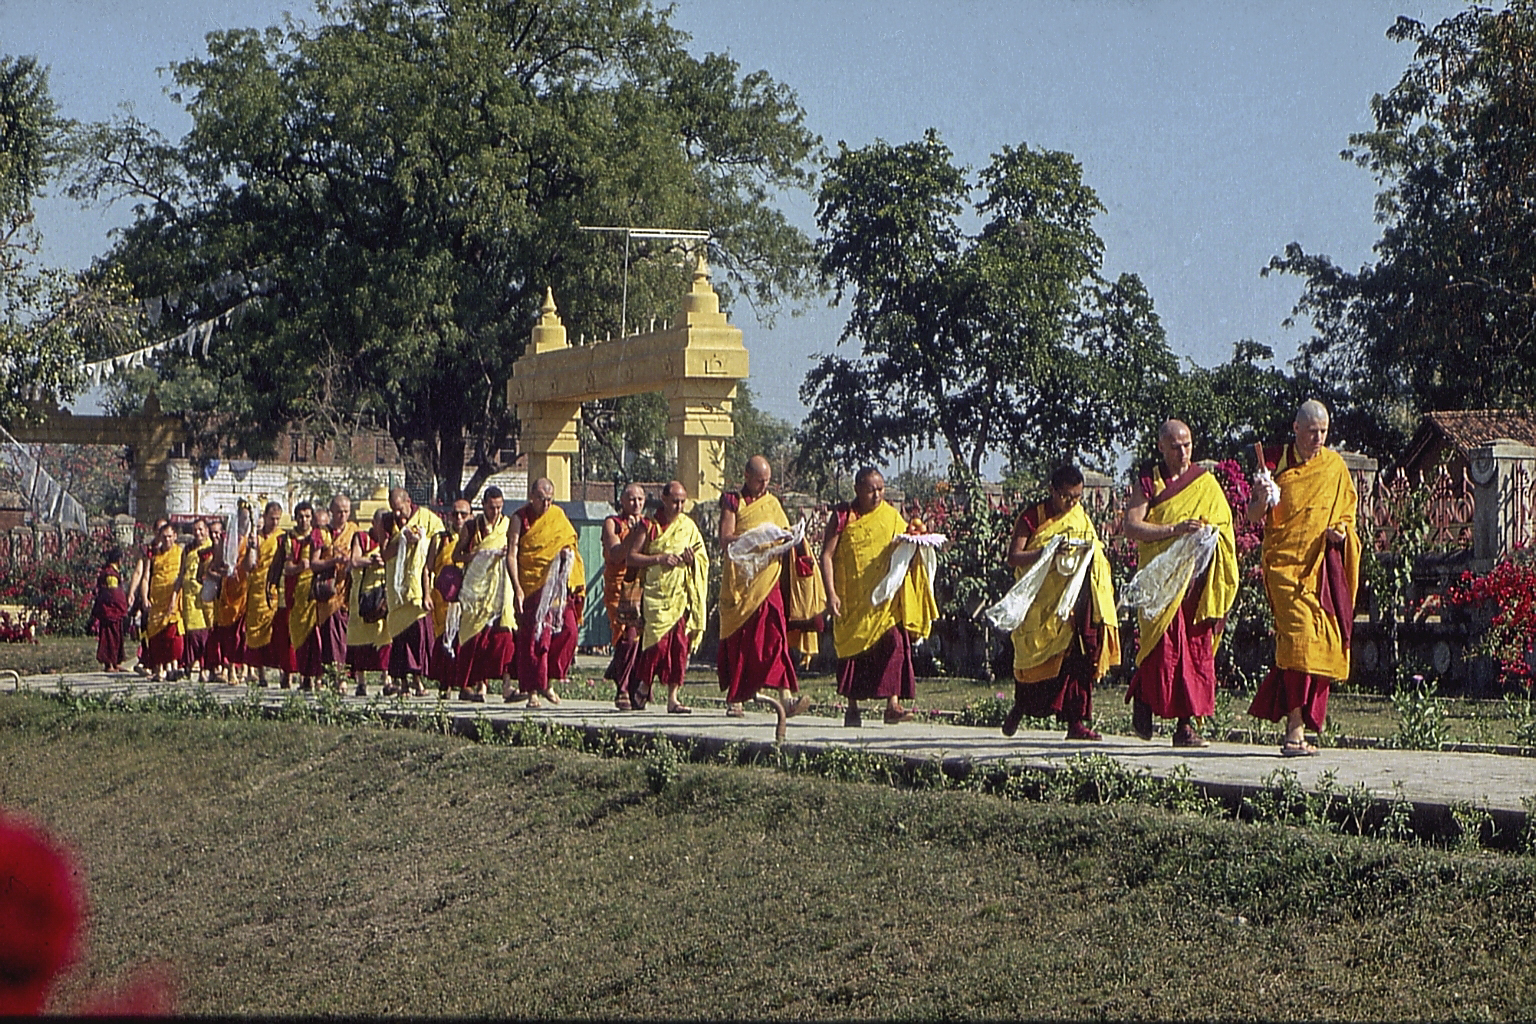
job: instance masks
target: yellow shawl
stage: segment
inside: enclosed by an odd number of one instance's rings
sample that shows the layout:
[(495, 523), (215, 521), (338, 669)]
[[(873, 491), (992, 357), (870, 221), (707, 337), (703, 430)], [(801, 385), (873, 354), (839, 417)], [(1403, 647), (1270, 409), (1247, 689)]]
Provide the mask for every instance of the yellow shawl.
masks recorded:
[(522, 531), (519, 539), (518, 558), (518, 577), (525, 599), (543, 586), (550, 565), (564, 548), (570, 547), (575, 555), (567, 585), (569, 593), (579, 593), (584, 587), (586, 578), (583, 563), (579, 552), (577, 532), (564, 512), (558, 505), (552, 505)]
[(851, 512), (833, 555), (834, 582), (843, 612), (834, 625), (835, 656), (844, 660), (858, 656), (870, 648), (893, 627), (899, 625), (915, 636), (926, 637), (938, 613), (923, 559), (915, 557), (899, 591), (891, 600), (876, 606), (871, 599), (874, 589), (888, 573), (897, 535), (905, 531), (906, 523), (893, 506), (884, 501), (872, 512), (855, 518)]
[[(783, 558), (776, 559), (766, 565), (750, 580), (727, 554), (722, 559), (722, 577), (719, 597), (720, 639), (724, 640), (738, 631), (758, 609), (779, 584), (783, 569)], [(787, 530), (789, 526), (786, 514), (776, 496), (766, 492), (750, 502), (743, 496), (736, 514), (736, 531), (738, 535), (763, 524), (773, 524)]]
[(221, 582), (220, 593), (215, 605), (215, 623), (219, 626), (231, 626), (242, 619), (245, 614), (247, 598), (247, 582), (244, 566), (244, 560), (249, 547), (249, 541), (242, 537), (238, 543), (238, 551), (233, 574), (223, 578)]
[(466, 568), (459, 599), (461, 614), (458, 636), (461, 645), (489, 626), (499, 617), (501, 625), (512, 630), (515, 622), (515, 592), (508, 572), (505, 556), (510, 518), (503, 514), (482, 538), (478, 532), (480, 520), (475, 520), (476, 530), (473, 550)]
[(307, 535), (290, 537), (297, 540), (297, 561), (302, 567), (295, 580), (293, 598), (288, 617), (288, 627), (291, 646), (296, 651), (304, 644), (317, 625), (318, 619), (318, 607), (313, 598), (312, 590), (314, 573), (309, 564), (316, 556), (313, 540), (314, 530)]
[[(439, 546), (436, 560), (429, 568), (429, 577), (434, 583), (445, 568), (453, 565), (463, 570), (465, 563), (456, 559), (457, 540), (459, 535), (456, 531), (446, 530), (439, 534)], [(441, 595), (434, 595), (433, 617), (434, 621), (434, 635), (441, 638), (445, 632), (450, 603), (439, 599)]]
[[(696, 650), (703, 635), (708, 573), (708, 561), (703, 537), (690, 515), (679, 514), (667, 528), (642, 547), (645, 554), (679, 554), (693, 548), (695, 564), (670, 567), (656, 565), (645, 568), (641, 609), (642, 623), (641, 650), (647, 650), (655, 646), (686, 615), (691, 649)], [(647, 529), (643, 522), (636, 529)]]
[[(1055, 678), (1075, 633), (1072, 618), (1063, 620), (1056, 613), (1057, 606), (1070, 580), (1053, 569), (1048, 573), (1038, 596), (1013, 634), (1015, 679), (1023, 683), (1039, 682)], [(1096, 671), (1099, 676), (1120, 660), (1121, 653), (1111, 571), (1095, 528), (1080, 504), (1061, 516), (1046, 519), (1048, 505), (1037, 505), (1042, 521), (1025, 547), (1025, 551), (1043, 548), (1055, 535), (1064, 534), (1070, 538), (1095, 542), (1094, 556), (1085, 583), (1091, 589), (1092, 619), (1102, 624), (1100, 648)], [(1016, 578), (1027, 570), (1019, 569)]]
[[(1145, 518), (1149, 524), (1170, 525), (1191, 519), (1218, 527), (1218, 541), (1195, 612), (1195, 622), (1225, 618), (1236, 596), (1238, 585), (1238, 568), (1230, 504), (1212, 473), (1191, 468), (1188, 472), (1199, 472), (1199, 476), (1173, 496), (1148, 507)], [(1153, 621), (1138, 612), (1139, 640), (1137, 663), (1141, 663), (1156, 646), (1166, 632), (1183, 600), (1182, 596)], [(1178, 538), (1170, 537), (1161, 540), (1138, 543), (1138, 566), (1144, 567)], [(1154, 497), (1166, 490), (1161, 467), (1157, 466), (1152, 477)], [(1213, 651), (1220, 641), (1219, 633), (1213, 643)]]
[(346, 638), (348, 646), (368, 646), (381, 647), (390, 642), (391, 637), (387, 630), (387, 620), (370, 623), (363, 620), (359, 607), (360, 595), (385, 583), (385, 569), (383, 565), (371, 566), (351, 570), (348, 603), (349, 614)]
[[(442, 527), (441, 520), (425, 506), (417, 506), (403, 529), (396, 523), (392, 535), (400, 539), (394, 554), (384, 564), (388, 600), (387, 631), (390, 638), (397, 637), (413, 624), (427, 615), (423, 578), (431, 539)], [(419, 531), (419, 540), (410, 544), (402, 532), (413, 528)], [(399, 586), (396, 585), (397, 564), (401, 559), (405, 560)]]
[(268, 578), (280, 543), (287, 535), (284, 531), (274, 530), (268, 537), (257, 536), (257, 554), (255, 568), (247, 575), (246, 621), (246, 643), (249, 648), (265, 647), (271, 640), (273, 621), (277, 607), (278, 589), (268, 583)]
[[(321, 530), (322, 536), (329, 539), (315, 556), (317, 561), (349, 557), (353, 540), (358, 530), (358, 525), (348, 519), (339, 529), (327, 528)], [(321, 624), (348, 605), (349, 573), (345, 568), (340, 568), (334, 574), (335, 595), (327, 601), (316, 604), (316, 622)]]
[(1289, 445), (1273, 477), (1281, 490), (1281, 502), (1267, 513), (1262, 551), (1264, 582), (1275, 618), (1276, 666), (1332, 679), (1347, 679), (1350, 669), (1349, 651), (1344, 645), (1340, 625), (1321, 603), (1319, 592), (1324, 565), (1325, 529), (1334, 528), (1344, 532), (1343, 566), (1352, 601), (1357, 595), (1361, 545), (1356, 529), (1357, 498), (1353, 480), (1341, 456), (1325, 448), (1306, 463), (1295, 464)]
[(171, 625), (181, 623), (180, 603), (174, 588), (181, 574), (183, 550), (179, 545), (173, 545), (169, 551), (152, 555), (149, 573), (149, 609), (147, 619), (147, 636), (152, 637), (158, 635)]
[(181, 593), (181, 614), (185, 632), (189, 633), (210, 628), (214, 622), (215, 611), (213, 603), (201, 601), (201, 583), (199, 569), (201, 565), (201, 554), (212, 548), (212, 541), (208, 540), (197, 546), (186, 548), (181, 569), (182, 588)]

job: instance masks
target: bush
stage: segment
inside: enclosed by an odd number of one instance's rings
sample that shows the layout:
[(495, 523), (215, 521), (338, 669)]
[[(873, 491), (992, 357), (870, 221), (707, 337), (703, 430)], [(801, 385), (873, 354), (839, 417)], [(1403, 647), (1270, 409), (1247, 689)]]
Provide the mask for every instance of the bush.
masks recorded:
[(1489, 573), (1481, 576), (1465, 571), (1457, 584), (1448, 589), (1445, 600), (1451, 606), (1481, 611), (1487, 617), (1488, 627), (1471, 647), (1471, 653), (1489, 655), (1498, 660), (1502, 682), (1507, 685), (1517, 684), (1529, 691), (1532, 683), (1531, 654), (1536, 647), (1536, 570), (1530, 550), (1520, 549), (1495, 565)]
[(49, 612), (48, 631), (54, 634), (84, 636), (94, 596), (94, 585), (98, 566), (95, 552), (71, 560), (51, 559), (20, 565), (0, 564), (0, 601), (18, 604)]

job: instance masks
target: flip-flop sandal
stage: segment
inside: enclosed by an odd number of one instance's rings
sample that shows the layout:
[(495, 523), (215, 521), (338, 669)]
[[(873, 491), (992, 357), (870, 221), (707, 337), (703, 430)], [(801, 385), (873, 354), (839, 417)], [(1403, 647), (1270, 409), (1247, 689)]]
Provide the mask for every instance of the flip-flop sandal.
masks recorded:
[(1298, 743), (1287, 741), (1282, 744), (1281, 753), (1283, 757), (1315, 756), (1318, 752), (1318, 748), (1303, 741)]

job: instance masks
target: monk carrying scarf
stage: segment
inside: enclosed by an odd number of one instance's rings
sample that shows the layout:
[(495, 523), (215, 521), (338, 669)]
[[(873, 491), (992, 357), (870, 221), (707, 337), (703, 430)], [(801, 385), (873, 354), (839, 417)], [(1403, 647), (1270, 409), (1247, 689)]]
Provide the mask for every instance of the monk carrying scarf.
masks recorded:
[[(317, 514), (309, 501), (301, 501), (294, 508), (295, 525), (281, 547), (283, 596), (278, 618), (286, 621), (286, 635), (293, 671), (301, 676), (301, 690), (312, 690), (322, 671), (318, 659), (318, 650), (312, 642), (318, 610), (313, 599), (312, 587), (314, 574), (312, 566), (323, 543), (321, 536), (322, 522), (328, 523), (328, 515), (323, 509)], [(282, 627), (274, 624), (275, 631)]]
[(177, 533), (174, 524), (167, 523), (161, 527), (152, 550), (147, 575), (147, 607), (146, 638), (144, 662), (152, 681), (159, 681), (173, 673), (180, 660), (182, 649), (180, 593), (182, 581), (182, 549), (176, 542)]
[(703, 636), (708, 572), (708, 561), (703, 538), (692, 518), (682, 512), (688, 499), (686, 488), (674, 479), (663, 488), (661, 506), (655, 519), (645, 519), (628, 535), (626, 557), (629, 566), (643, 572), (644, 586), (641, 604), (640, 653), (636, 670), (642, 699), (648, 700), (654, 680), (660, 677), (668, 692), (668, 713), (692, 713), (679, 699), (689, 659)]
[(1250, 715), (1272, 721), (1286, 720), (1283, 756), (1315, 755), (1316, 747), (1306, 741), (1304, 729), (1320, 730), (1325, 722), (1331, 680), (1347, 678), (1350, 668), (1349, 648), (1358, 582), (1360, 543), (1356, 530), (1357, 495), (1352, 478), (1341, 456), (1325, 447), (1330, 417), (1322, 404), (1311, 399), (1300, 406), (1294, 423), (1295, 443), (1281, 448), (1264, 449), (1247, 513), (1251, 522), (1265, 524), (1261, 558), (1265, 588), (1275, 618), (1276, 664), (1260, 686), (1249, 709)]
[[(317, 681), (323, 680), (326, 665), (343, 665), (346, 661), (350, 552), (357, 525), (351, 521), (351, 499), (343, 493), (332, 497), (325, 522), (317, 524), (312, 535), (309, 567), (312, 574), (307, 592), (300, 588), (298, 600), (302, 603), (307, 596), (315, 622), (297, 655), (301, 674)], [(339, 678), (336, 683), (337, 692), (341, 692), (342, 684)]]
[(244, 676), (246, 659), (245, 636), (245, 613), (247, 598), (246, 552), (250, 543), (249, 534), (251, 525), (248, 506), (242, 501), (237, 509), (235, 520), (225, 533), (221, 544), (215, 545), (215, 556), (211, 572), (219, 579), (219, 592), (214, 607), (214, 614), (205, 661), (214, 682), (237, 682)]
[(1177, 420), (1168, 420), (1159, 431), (1160, 464), (1145, 468), (1132, 492), (1124, 521), (1124, 535), (1138, 543), (1138, 574), (1122, 596), (1122, 607), (1135, 605), (1139, 620), (1138, 662), (1125, 698), (1133, 705), (1133, 729), (1144, 741), (1152, 738), (1154, 716), (1179, 720), (1171, 741), (1174, 747), (1197, 748), (1209, 745), (1195, 730), (1192, 719), (1214, 713), (1216, 684), (1214, 655), (1223, 623), (1238, 590), (1238, 569), (1230, 503), (1213, 475), (1191, 462), (1192, 440), (1188, 426)]
[[(793, 534), (779, 499), (768, 491), (772, 466), (760, 455), (748, 459), (741, 492), (721, 495), (719, 538), (723, 559), (719, 601), (720, 639), (717, 666), (720, 687), (726, 696), (728, 717), (744, 717), (744, 702), (762, 698), (779, 715), (781, 733), (784, 719), (800, 713), (809, 706), (809, 697), (790, 698), (799, 688), (790, 647), (783, 594), (795, 568), (785, 571), (785, 564), (803, 544), (804, 528)], [(775, 696), (760, 696), (763, 690), (774, 692)]]
[(584, 608), (585, 572), (577, 546), (577, 533), (563, 510), (553, 504), (553, 483), (541, 477), (530, 486), (529, 501), (512, 518), (508, 534), (507, 566), (513, 580), (517, 611), (516, 636), (516, 675), (521, 693), (528, 693), (528, 707), (539, 708), (541, 695), (556, 705), (560, 699), (550, 681), (564, 679), (575, 654), (579, 622)]
[(115, 546), (104, 552), (105, 563), (98, 572), (95, 595), (89, 622), (98, 639), (96, 659), (106, 671), (121, 672), (124, 658), (123, 641), (123, 623), (129, 611), (128, 597), (123, 585), (123, 575), (120, 565), (122, 558), (121, 549)]
[(915, 673), (912, 661), (913, 638), (926, 637), (937, 614), (927, 557), (916, 557), (916, 545), (903, 540), (908, 525), (884, 497), (885, 480), (877, 470), (865, 466), (856, 476), (854, 501), (836, 506), (826, 525), (821, 562), (828, 612), (834, 619), (834, 642), (839, 661), (837, 690), (848, 701), (844, 726), (862, 726), (859, 700), (885, 698), (884, 723), (909, 722), (913, 716), (899, 701), (915, 698)]
[(504, 497), (499, 487), (487, 487), (482, 498), (482, 512), (464, 525), (455, 547), (465, 562), (459, 601), (457, 673), (461, 699), (484, 703), (489, 679), (501, 680), (503, 701), (513, 702), (518, 699), (512, 683), (517, 653), (513, 628), (516, 622), (515, 592), (506, 559), (511, 518), (503, 514)]
[(434, 642), (429, 663), (429, 677), (438, 684), (439, 696), (446, 698), (450, 688), (459, 686), (459, 667), (457, 663), (460, 645), (458, 631), (459, 599), (467, 557), (459, 557), (458, 550), (462, 529), (475, 516), (468, 500), (458, 499), (450, 507), (445, 528), (436, 535), (429, 553), (428, 570), (434, 588), (433, 619)]
[(382, 552), (393, 528), (394, 514), (387, 508), (376, 509), (369, 530), (354, 534), (351, 552), (351, 576), (348, 595), (347, 646), (346, 663), (356, 683), (355, 696), (367, 697), (367, 671), (382, 673), (385, 696), (398, 692), (388, 679), (391, 647), (386, 617), (382, 615), (372, 622), (363, 616), (362, 603), (365, 595), (383, 595), (385, 591), (385, 565)]
[(200, 518), (193, 522), (193, 541), (184, 549), (180, 597), (183, 632), (182, 668), (194, 681), (203, 682), (207, 643), (214, 616), (213, 602), (203, 599), (202, 589), (204, 580), (209, 574), (213, 563), (214, 549), (207, 522)]
[[(257, 669), (257, 686), (267, 686), (266, 668), (277, 668), (281, 671), (281, 649), (287, 645), (285, 620), (282, 629), (283, 638), (281, 647), (274, 647), (279, 605), (279, 593), (274, 573), (280, 566), (280, 548), (284, 538), (278, 527), (283, 511), (280, 503), (270, 500), (263, 509), (261, 532), (253, 537), (246, 554), (247, 589), (246, 616), (246, 646), (248, 663)], [(282, 682), (287, 685), (287, 672), (283, 671)]]
[(1094, 683), (1121, 657), (1110, 567), (1094, 526), (1081, 507), (1084, 479), (1078, 467), (1066, 464), (1052, 473), (1048, 499), (1023, 511), (1016, 522), (1006, 562), (1017, 571), (1017, 582), (1004, 598), (985, 613), (997, 627), (1010, 630), (1014, 653), (1015, 698), (1001, 730), (1007, 736), (1015, 735), (1024, 716), (1052, 716), (1067, 725), (1067, 740), (1098, 741), (1102, 736), (1090, 727)]
[(431, 537), (441, 528), (441, 520), (427, 508), (416, 505), (405, 488), (393, 488), (388, 496), (394, 515), (393, 534), (384, 551), (386, 586), (388, 601), (387, 629), (391, 645), (389, 670), (400, 692), (422, 696), (426, 693), (423, 681), (428, 672), (433, 641), (431, 611), (433, 600), (427, 565)]
[(628, 567), (626, 539), (641, 520), (647, 498), (646, 489), (632, 482), (621, 491), (618, 514), (605, 517), (601, 538), (604, 557), (604, 601), (609, 623), (613, 653), (604, 677), (614, 682), (616, 687), (615, 706), (620, 711), (643, 710), (646, 701), (639, 691), (637, 669), (639, 650), (639, 591), (642, 586), (639, 571)]

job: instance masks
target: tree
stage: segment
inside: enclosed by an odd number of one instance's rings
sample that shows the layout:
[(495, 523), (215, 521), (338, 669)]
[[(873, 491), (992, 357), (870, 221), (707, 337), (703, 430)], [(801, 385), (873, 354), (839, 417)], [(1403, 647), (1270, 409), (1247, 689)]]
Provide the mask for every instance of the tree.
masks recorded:
[[(857, 357), (826, 355), (808, 375), (800, 391), (809, 408), (803, 437), (839, 465), (849, 468), (920, 447), (941, 447), (953, 462), (977, 475), (986, 454), (1001, 449), (1017, 465), (1047, 466), (1073, 456), (1108, 462), (1117, 443), (1179, 372), (1146, 291), (1134, 274), (1109, 282), (1100, 276), (1103, 246), (1091, 222), (1104, 209), (1070, 153), (1003, 147), (973, 183), (932, 129), (918, 142), (841, 149), (829, 165), (819, 194), (820, 270), (839, 298), (851, 296), (851, 313), (840, 343), (858, 343)], [(959, 218), (968, 211), (985, 221), (977, 235), (965, 234)]]
[(83, 383), (79, 367), (97, 350), (110, 345), (131, 346), (137, 339), (137, 318), (128, 305), (127, 287), (119, 276), (110, 272), (79, 275), (36, 265), (39, 237), (33, 225), (33, 203), (58, 169), (72, 124), (60, 116), (48, 90), (47, 71), (32, 57), (0, 56), (0, 421), (15, 422), (31, 416), (41, 404), (69, 400)]
[[(1304, 377), (1289, 374), (1272, 364), (1273, 350), (1248, 338), (1236, 343), (1231, 360), (1212, 368), (1189, 366), (1174, 387), (1167, 406), (1168, 416), (1186, 421), (1194, 438), (1196, 458), (1241, 459), (1252, 451), (1253, 442), (1266, 442), (1289, 436), (1297, 409), (1307, 398), (1318, 398), (1332, 409), (1342, 401), (1336, 390)], [(1137, 454), (1153, 458), (1159, 421), (1143, 423)], [(1354, 433), (1335, 429), (1331, 438), (1348, 436), (1353, 445)]]
[[(182, 319), (206, 318), (257, 291), (262, 305), (207, 361), (173, 355), (160, 362), (162, 404), (187, 414), (208, 444), (269, 448), (275, 428), (299, 418), (323, 433), (354, 423), (381, 425), (435, 479), (439, 499), (457, 496), (467, 453), (479, 467), (467, 490), (501, 467), (498, 455), (517, 431), (504, 389), (548, 286), (567, 322), (594, 336), (620, 332), (621, 251), (610, 236), (582, 233), (578, 224), (703, 228), (713, 233), (709, 254), (724, 299), (737, 294), (763, 309), (808, 294), (810, 243), (768, 203), (774, 191), (810, 184), (809, 158), (818, 146), (791, 91), (760, 72), (743, 75), (727, 56), (688, 54), (685, 37), (644, 0), (347, 0), (319, 6), (321, 25), (212, 32), (206, 57), (173, 65), (172, 73), (194, 125), (177, 146), (128, 119), (95, 129), (77, 175), (74, 194), (90, 200), (138, 199), (138, 218), (113, 253), (143, 295), (183, 295)], [(694, 253), (671, 244), (636, 248), (628, 270), (628, 327), (671, 313), (686, 287)], [(213, 285), (240, 272), (247, 290), (218, 297)]]
[(1383, 227), (1372, 261), (1353, 273), (1293, 243), (1268, 266), (1271, 271), (1297, 274), (1307, 280), (1293, 318), (1309, 318), (1314, 329), (1296, 364), (1314, 377), (1337, 381), (1353, 400), (1358, 433), (1364, 448), (1382, 456), (1397, 450), (1423, 410), (1525, 405), (1536, 398), (1536, 112), (1536, 2), (1512, 0), (1503, 11), (1472, 7), (1432, 28), (1400, 17), (1387, 36), (1414, 45), (1414, 57), (1396, 87), (1372, 99), (1373, 130), (1352, 135), (1343, 157), (1370, 171), (1381, 185), (1375, 212)]

